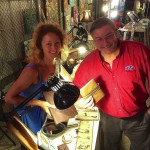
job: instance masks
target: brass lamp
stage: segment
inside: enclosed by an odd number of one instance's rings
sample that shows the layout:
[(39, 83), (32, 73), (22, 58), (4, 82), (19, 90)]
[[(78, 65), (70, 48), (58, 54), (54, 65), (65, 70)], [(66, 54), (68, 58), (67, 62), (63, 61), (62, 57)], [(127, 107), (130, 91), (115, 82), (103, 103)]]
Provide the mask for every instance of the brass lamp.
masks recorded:
[(86, 27), (85, 27), (87, 31), (88, 29), (88, 24), (89, 22), (93, 22), (92, 16), (91, 15), (91, 11), (89, 10), (84, 10), (83, 12), (83, 16), (81, 20), (81, 22), (85, 22), (86, 23)]
[(82, 17), (81, 22), (85, 22), (88, 23), (89, 22), (93, 22), (92, 16), (91, 15), (91, 11), (89, 10), (84, 10), (83, 13), (83, 19)]

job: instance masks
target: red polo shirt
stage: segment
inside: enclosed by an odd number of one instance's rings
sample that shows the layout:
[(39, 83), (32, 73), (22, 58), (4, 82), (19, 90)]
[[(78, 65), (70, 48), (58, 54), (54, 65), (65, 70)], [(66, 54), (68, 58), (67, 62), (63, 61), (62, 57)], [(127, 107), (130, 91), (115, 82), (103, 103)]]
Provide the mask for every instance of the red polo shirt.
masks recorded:
[[(150, 49), (140, 43), (133, 41), (120, 41), (120, 53), (117, 57), (113, 62), (112, 69), (109, 64), (101, 59), (100, 53), (98, 49), (91, 52), (82, 62), (79, 67), (75, 75), (73, 83), (80, 88), (84, 86), (87, 82), (93, 79), (98, 83), (105, 94), (105, 97), (96, 104), (101, 110), (110, 115), (120, 118), (128, 117), (132, 116), (136, 114), (146, 106), (146, 100), (148, 99), (149, 95), (145, 86), (146, 78), (148, 78), (148, 83), (150, 83)], [(150, 91), (150, 86), (148, 86), (148, 91)]]

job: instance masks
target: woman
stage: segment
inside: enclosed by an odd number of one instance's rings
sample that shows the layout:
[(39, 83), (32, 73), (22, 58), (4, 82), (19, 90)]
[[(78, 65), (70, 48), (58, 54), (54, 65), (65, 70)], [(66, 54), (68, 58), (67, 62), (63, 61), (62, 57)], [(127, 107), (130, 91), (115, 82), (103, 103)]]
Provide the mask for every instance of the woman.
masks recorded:
[[(60, 51), (64, 44), (65, 35), (61, 28), (58, 25), (54, 24), (43, 23), (39, 23), (35, 29), (33, 35), (33, 36), (27, 58), (26, 57), (26, 62), (28, 63), (24, 69), (23, 70), (19, 77), (15, 82), (10, 88), (7, 93), (5, 97), (5, 101), (8, 103), (16, 105), (20, 104), (23, 101), (39, 88), (40, 88), (42, 84), (46, 84), (47, 81), (50, 76), (54, 74), (55, 70), (55, 66), (53, 62), (54, 58), (55, 58), (59, 55)], [(45, 119), (46, 113), (50, 115), (49, 108), (50, 107), (52, 107), (48, 102), (44, 101), (44, 97), (42, 92), (36, 96), (25, 106), (18, 111), (18, 115), (22, 113), (21, 119), (27, 126), (30, 129), (36, 134), (41, 128)], [(29, 110), (26, 113), (23, 113), (25, 110)], [(30, 109), (29, 108), (34, 106), (34, 108)]]

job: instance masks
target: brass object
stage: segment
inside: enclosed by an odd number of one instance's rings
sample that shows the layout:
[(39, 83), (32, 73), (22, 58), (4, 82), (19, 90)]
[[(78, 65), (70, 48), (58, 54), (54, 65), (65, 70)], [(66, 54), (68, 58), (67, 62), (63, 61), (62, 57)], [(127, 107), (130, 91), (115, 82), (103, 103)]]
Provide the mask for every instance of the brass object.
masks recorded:
[(77, 134), (78, 132), (83, 133), (89, 133), (89, 130), (87, 129), (83, 129), (79, 128), (81, 129), (76, 129)]
[(34, 150), (38, 150), (37, 140), (37, 136), (21, 121), (17, 116), (13, 116), (9, 121), (8, 119), (7, 126), (8, 130), (15, 136), (26, 149)]
[[(73, 138), (71, 135), (64, 135), (63, 134), (62, 139), (63, 143), (68, 144), (72, 142)], [(67, 136), (67, 138), (65, 137)], [(69, 138), (68, 139), (68, 137), (69, 137)]]
[(88, 145), (84, 145), (86, 144), (82, 145), (83, 144), (80, 145), (79, 145), (78, 149), (83, 149), (81, 150), (85, 149), (85, 150), (90, 146)]
[(91, 80), (84, 86), (80, 89), (80, 94), (81, 94), (83, 98), (87, 99), (88, 97), (93, 96), (93, 97), (95, 101), (95, 103), (96, 103), (103, 98), (105, 94), (104, 93), (100, 87), (93, 78), (92, 80)]
[(83, 149), (88, 150), (92, 150), (93, 133), (93, 126), (94, 122), (92, 121), (80, 121), (79, 127), (78, 130), (79, 131), (81, 132), (78, 132), (76, 144), (76, 149), (74, 150), (85, 150)]
[(86, 109), (88, 110), (82, 109), (84, 110), (81, 109), (79, 110), (77, 115), (74, 117), (78, 120), (99, 120), (100, 119), (99, 112), (98, 108), (94, 107), (94, 109)]

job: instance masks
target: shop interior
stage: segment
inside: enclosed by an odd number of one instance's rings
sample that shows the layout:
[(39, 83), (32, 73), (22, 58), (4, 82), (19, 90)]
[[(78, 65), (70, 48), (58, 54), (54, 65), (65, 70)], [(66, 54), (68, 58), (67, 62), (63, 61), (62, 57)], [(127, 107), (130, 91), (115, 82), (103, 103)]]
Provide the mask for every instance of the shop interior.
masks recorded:
[[(6, 113), (13, 112), (14, 117), (13, 107), (4, 102), (4, 96), (8, 89), (17, 78), (23, 68), (26, 64), (24, 62), (29, 46), (34, 28), (39, 22), (59, 23), (66, 32), (67, 36), (67, 43), (61, 51), (61, 55), (56, 65), (58, 69), (57, 72), (58, 78), (63, 82), (70, 84), (73, 79), (78, 66), (83, 59), (87, 55), (95, 48), (93, 40), (89, 33), (90, 27), (93, 21), (100, 17), (109, 17), (116, 25), (120, 34), (120, 38), (123, 40), (133, 40), (141, 42), (150, 47), (150, 0), (73, 0), (1, 0), (0, 3), (0, 109), (1, 113)], [(84, 120), (84, 117), (89, 113), (87, 112), (82, 112), (80, 113), (75, 110), (67, 110), (67, 125), (61, 124), (64, 121), (54, 116), (55, 124), (50, 124), (52, 128), (56, 128), (57, 123), (60, 125), (60, 130), (56, 129), (56, 133), (50, 135), (46, 132), (49, 126), (45, 125), (43, 130), (43, 134), (38, 137), (34, 135), (17, 119), (12, 121), (11, 124), (15, 124), (18, 127), (14, 127), (11, 125), (7, 125), (7, 122), (0, 118), (0, 149), (17, 150), (21, 150), (21, 144), (25, 146), (28, 149), (38, 149), (53, 150), (57, 149), (62, 150), (77, 150), (81, 149), (94, 150), (101, 150), (100, 145), (100, 135), (97, 134), (100, 127), (99, 122), (100, 119), (97, 108), (88, 114), (92, 116)], [(129, 150), (130, 144), (127, 137), (123, 137), (122, 144), (122, 150)], [(24, 139), (23, 131), (28, 134), (27, 137), (29, 140)], [(71, 111), (75, 111), (76, 115), (72, 115)], [(77, 128), (76, 124), (80, 124), (80, 128)], [(88, 141), (89, 145), (83, 145)], [(46, 141), (37, 138), (43, 139), (43, 135)], [(75, 138), (76, 134), (80, 138)], [(66, 117), (65, 110), (63, 115)], [(20, 127), (20, 131), (16, 129)], [(87, 132), (86, 128), (89, 128)], [(58, 111), (58, 116), (60, 115)]]

